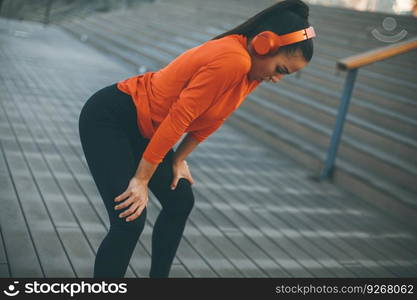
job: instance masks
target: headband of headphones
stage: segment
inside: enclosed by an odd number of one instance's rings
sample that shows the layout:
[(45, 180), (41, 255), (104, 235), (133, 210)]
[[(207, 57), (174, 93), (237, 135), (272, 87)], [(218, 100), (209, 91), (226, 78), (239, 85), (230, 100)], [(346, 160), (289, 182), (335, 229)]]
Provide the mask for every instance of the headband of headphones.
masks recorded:
[(311, 25), (310, 27), (283, 35), (278, 35), (271, 31), (264, 31), (258, 34), (252, 39), (251, 44), (254, 50), (260, 55), (264, 55), (270, 52), (277, 50), (279, 47), (299, 42), (305, 40), (310, 39), (316, 36), (314, 29)]

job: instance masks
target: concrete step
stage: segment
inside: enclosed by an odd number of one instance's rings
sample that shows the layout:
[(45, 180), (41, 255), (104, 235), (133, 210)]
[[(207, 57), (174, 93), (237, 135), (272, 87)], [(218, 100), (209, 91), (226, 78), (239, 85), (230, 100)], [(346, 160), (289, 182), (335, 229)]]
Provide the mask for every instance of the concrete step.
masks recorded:
[[(338, 159), (343, 159), (360, 166), (370, 172), (377, 174), (382, 178), (389, 178), (398, 185), (417, 193), (417, 189), (415, 186), (415, 180), (417, 177), (417, 164), (411, 164), (402, 157), (395, 157), (391, 153), (382, 151), (372, 145), (362, 143), (356, 140), (356, 135), (350, 135), (349, 132), (345, 132), (340, 145), (338, 155)], [(324, 153), (327, 149), (332, 132), (331, 127), (327, 127), (302, 115), (296, 114), (282, 106), (272, 104), (264, 98), (258, 97), (258, 95), (249, 95), (245, 105), (240, 107), (239, 110), (245, 110), (254, 118), (260, 118), (275, 127), (285, 129), (289, 132), (295, 132), (305, 143), (309, 143), (322, 148)]]
[[(388, 129), (395, 132), (399, 132), (406, 137), (417, 138), (417, 133), (415, 129), (417, 124), (417, 121), (413, 118), (405, 116), (400, 113), (389, 110), (382, 106), (378, 106), (372, 103), (370, 103), (364, 99), (355, 95), (351, 100), (351, 103), (349, 107), (349, 113), (372, 124), (382, 128)], [(340, 102), (342, 88), (331, 90), (325, 87), (323, 82), (327, 81), (305, 73), (305, 76), (300, 80), (303, 80), (303, 84), (299, 84), (299, 80), (293, 76), (289, 76), (283, 80), (280, 81), (280, 88), (292, 89), (295, 93), (300, 94), (306, 97), (312, 97), (316, 102), (332, 108), (338, 109)]]
[[(377, 12), (360, 11), (334, 6), (328, 6), (316, 5), (311, 3), (307, 3), (310, 8), (310, 19), (314, 18), (320, 20), (332, 23), (337, 26), (341, 24), (346, 24), (346, 29), (350, 29), (354, 30), (366, 28), (370, 24), (375, 25), (380, 23), (385, 17), (394, 17), (400, 25), (403, 25), (410, 28), (412, 33), (417, 33), (417, 29), (415, 26), (415, 19), (409, 15), (402, 15)], [(188, 11), (195, 12), (196, 9), (201, 10), (209, 8), (209, 9), (225, 11), (229, 13), (238, 15), (241, 13), (248, 17), (275, 3), (273, 1), (265, 0), (260, 0), (255, 2), (251, 1), (216, 1), (216, 0), (208, 2), (202, 1), (188, 1), (176, 0), (175, 2), (166, 0), (157, 0), (155, 4), (164, 3), (173, 3), (179, 6), (187, 7)]]
[[(414, 194), (406, 191), (393, 184), (389, 181), (384, 180), (371, 173), (345, 161), (338, 159), (331, 181), (373, 205), (377, 208), (390, 213), (397, 217), (398, 222), (402, 223), (417, 229), (416, 223), (414, 221), (417, 216), (417, 211), (414, 203), (416, 198)], [(323, 167), (323, 162), (325, 158), (323, 151), (312, 144), (306, 143), (294, 134), (265, 122), (259, 118), (254, 118), (246, 111), (239, 109), (229, 118), (230, 123), (253, 136), (261, 142), (286, 153), (309, 169), (314, 170), (317, 174), (314, 179), (318, 180), (318, 171)]]
[(65, 24), (60, 25), (69, 32), (73, 34), (75, 37), (91, 44), (103, 51), (109, 53), (118, 58), (124, 61), (124, 63), (129, 64), (136, 70), (141, 66), (145, 66), (151, 70), (156, 70), (161, 67), (161, 66), (145, 54), (137, 52), (136, 49), (123, 47), (119, 44), (116, 44), (112, 38), (107, 36), (97, 34), (91, 27), (87, 27), (77, 20), (72, 20), (74, 21), (63, 23)]
[[(354, 114), (349, 113), (344, 128), (344, 132), (353, 135), (358, 142), (372, 145), (380, 149), (388, 149), (393, 156), (403, 159), (405, 156), (413, 165), (417, 163), (415, 158), (417, 147), (415, 140), (411, 139), (407, 136), (398, 135), (395, 131), (391, 131), (384, 128), (378, 127)], [(305, 95), (297, 91), (297, 93), (287, 92), (292, 90), (277, 87), (265, 85), (264, 88), (258, 88), (257, 93), (264, 98), (278, 106), (284, 107), (290, 111), (306, 117), (325, 126), (327, 128), (333, 128), (337, 112), (337, 108), (331, 108), (331, 106), (322, 105), (315, 102), (317, 98), (312, 99), (313, 93)]]

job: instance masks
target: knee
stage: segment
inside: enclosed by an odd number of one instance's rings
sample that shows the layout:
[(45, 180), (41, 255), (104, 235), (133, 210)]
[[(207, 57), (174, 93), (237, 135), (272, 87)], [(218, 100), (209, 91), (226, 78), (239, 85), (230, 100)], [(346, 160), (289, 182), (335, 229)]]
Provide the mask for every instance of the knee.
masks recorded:
[(192, 210), (194, 206), (195, 200), (191, 185), (187, 179), (181, 178), (178, 182), (176, 189), (170, 192), (170, 196), (165, 207), (167, 211), (170, 215), (174, 215), (178, 217), (188, 217)]

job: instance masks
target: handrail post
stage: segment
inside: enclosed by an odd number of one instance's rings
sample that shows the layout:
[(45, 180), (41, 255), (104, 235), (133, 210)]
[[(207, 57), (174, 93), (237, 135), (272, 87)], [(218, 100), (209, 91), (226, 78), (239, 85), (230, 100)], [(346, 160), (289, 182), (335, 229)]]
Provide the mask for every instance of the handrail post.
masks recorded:
[(48, 0), (45, 12), (44, 19), (44, 25), (45, 25), (49, 24), (50, 20), (50, 14), (53, 0)]
[(345, 118), (348, 110), (349, 104), (353, 89), (358, 69), (350, 69), (347, 75), (345, 83), (344, 90), (341, 97), (341, 100), (335, 126), (332, 136), (330, 145), (327, 154), (327, 158), (323, 169), (320, 176), (321, 180), (329, 178), (333, 175), (334, 163), (340, 141), (341, 136), (343, 129)]

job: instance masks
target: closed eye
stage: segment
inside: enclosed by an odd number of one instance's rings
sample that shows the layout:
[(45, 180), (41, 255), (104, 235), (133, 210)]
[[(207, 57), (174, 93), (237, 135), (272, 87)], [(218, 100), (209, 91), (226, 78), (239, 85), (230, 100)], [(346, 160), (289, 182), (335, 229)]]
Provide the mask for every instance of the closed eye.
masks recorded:
[(285, 69), (285, 70), (278, 66), (276, 69), (276, 72), (282, 74), (290, 74), (286, 68)]
[(282, 74), (286, 74), (283, 70), (278, 67), (276, 68), (276, 72)]

